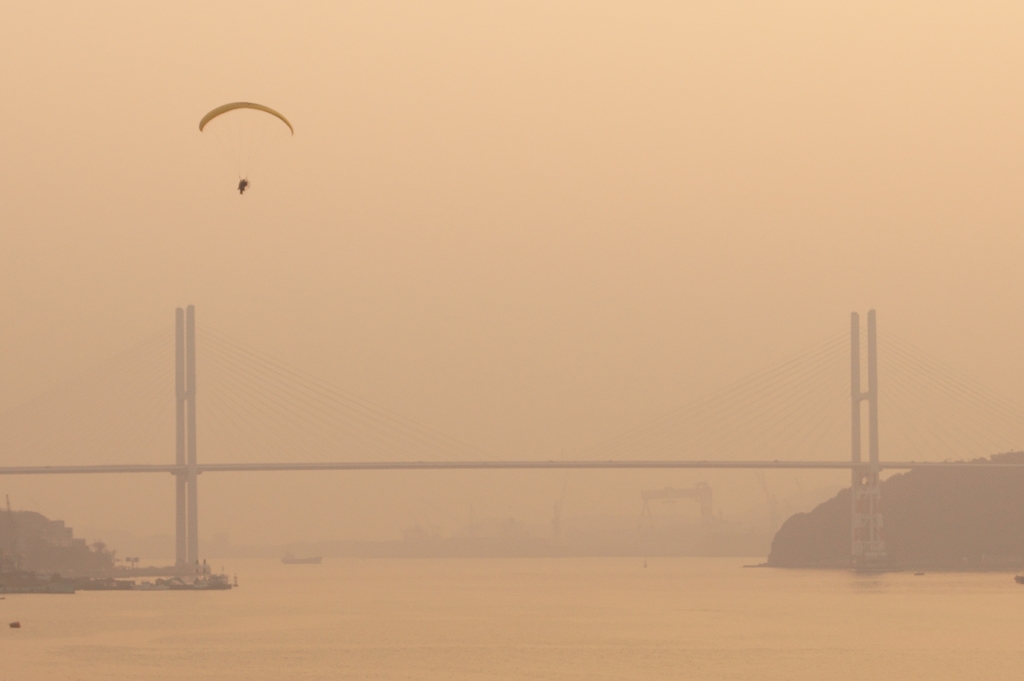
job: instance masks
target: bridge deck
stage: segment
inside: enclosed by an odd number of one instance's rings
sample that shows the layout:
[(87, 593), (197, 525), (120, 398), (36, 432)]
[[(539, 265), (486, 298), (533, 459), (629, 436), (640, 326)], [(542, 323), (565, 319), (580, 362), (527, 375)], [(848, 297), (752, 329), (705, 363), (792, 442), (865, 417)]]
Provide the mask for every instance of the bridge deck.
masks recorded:
[[(438, 461), (326, 462), (197, 464), (197, 472), (309, 471), (346, 470), (504, 470), (511, 469), (556, 470), (579, 469), (796, 469), (811, 470), (832, 469), (849, 470), (869, 466), (867, 462), (856, 463), (839, 461), (665, 460), (630, 461), (626, 460), (540, 460), (524, 461)], [(188, 466), (166, 465), (115, 465), (10, 466), (0, 467), (0, 475), (144, 473), (185, 474)], [(954, 462), (880, 462), (879, 468), (885, 470), (909, 470), (935, 468), (1024, 468), (1024, 463)]]

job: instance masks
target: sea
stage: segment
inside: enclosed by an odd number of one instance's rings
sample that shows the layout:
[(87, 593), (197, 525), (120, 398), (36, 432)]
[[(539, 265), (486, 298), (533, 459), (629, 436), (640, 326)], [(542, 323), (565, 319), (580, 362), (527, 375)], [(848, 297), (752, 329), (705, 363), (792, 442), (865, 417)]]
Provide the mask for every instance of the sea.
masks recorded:
[(286, 565), (270, 560), (223, 560), (213, 566), (238, 577), (239, 588), (218, 592), (80, 592), (74, 595), (7, 595), (0, 603), (0, 677), (4, 681), (154, 680), (471, 679), (503, 680), (688, 679), (871, 680), (1024, 679), (1024, 588), (1008, 573), (899, 572), (880, 574), (743, 567), (757, 559), (715, 558), (648, 558), (585, 558), (471, 559), (325, 559), (321, 565)]

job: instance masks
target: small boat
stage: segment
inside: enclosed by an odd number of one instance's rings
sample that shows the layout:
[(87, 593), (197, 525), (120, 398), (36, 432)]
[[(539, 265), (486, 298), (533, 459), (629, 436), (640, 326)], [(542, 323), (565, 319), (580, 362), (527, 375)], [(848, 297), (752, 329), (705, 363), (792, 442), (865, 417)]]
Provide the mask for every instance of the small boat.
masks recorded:
[(923, 576), (926, 574), (923, 572), (916, 572), (915, 571), (914, 576)]
[(298, 558), (289, 553), (288, 553), (280, 560), (284, 564), (320, 564), (322, 560), (322, 556), (318, 556)]
[(174, 591), (199, 591), (222, 590), (228, 590), (232, 588), (231, 584), (225, 579), (201, 580), (198, 579), (190, 583), (177, 579), (169, 580), (168, 589)]
[(1024, 584), (1024, 576), (1020, 575), (1018, 575), (1014, 577), (1016, 583), (1019, 584)]
[(13, 629), (17, 629), (22, 627), (20, 621), (9, 622), (9, 627)]
[(155, 582), (143, 581), (136, 584), (133, 589), (137, 591), (159, 591), (170, 590), (169, 582), (166, 580), (159, 579)]

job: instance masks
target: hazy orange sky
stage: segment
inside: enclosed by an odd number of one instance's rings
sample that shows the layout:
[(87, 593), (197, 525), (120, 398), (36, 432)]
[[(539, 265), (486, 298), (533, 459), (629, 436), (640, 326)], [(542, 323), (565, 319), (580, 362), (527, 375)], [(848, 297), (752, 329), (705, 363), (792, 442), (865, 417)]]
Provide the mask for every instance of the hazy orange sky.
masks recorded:
[[(0, 235), (0, 408), (10, 408), (173, 323), (174, 307), (195, 303), (200, 322), (500, 458), (547, 458), (580, 451), (844, 330), (850, 311), (877, 308), (882, 326), (1013, 398), (1024, 372), (1019, 264), (1024, 254), (1024, 90), (1024, 8), (1019, 3), (879, 2), (845, 3), (270, 3), (251, 1), (211, 3), (6, 3), (0, 10)], [(276, 485), (268, 478), (201, 480), (202, 530), (254, 542), (260, 532), (240, 526), (255, 517), (273, 540), (383, 535), (423, 518), (450, 525), (463, 521), (468, 498), (492, 513), (545, 521), (561, 475), (304, 477), (298, 473)], [(163, 479), (2, 479), (15, 503), (91, 528), (123, 528), (140, 534), (172, 530), (172, 482)], [(263, 167), (247, 195), (196, 124), (206, 110), (233, 99), (262, 102), (286, 112), (297, 132)], [(580, 509), (633, 512), (639, 488), (658, 483), (727, 485), (728, 475), (592, 475)], [(756, 487), (747, 474), (744, 492), (720, 497), (738, 510)], [(166, 432), (166, 458), (173, 460), (173, 431)], [(839, 474), (814, 479), (839, 485)]]

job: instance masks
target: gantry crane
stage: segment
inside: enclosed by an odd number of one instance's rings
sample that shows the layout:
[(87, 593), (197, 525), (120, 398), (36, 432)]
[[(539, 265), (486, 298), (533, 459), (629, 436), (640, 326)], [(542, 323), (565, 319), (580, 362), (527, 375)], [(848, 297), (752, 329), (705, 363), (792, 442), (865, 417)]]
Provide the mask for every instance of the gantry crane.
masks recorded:
[(651, 511), (650, 502), (658, 500), (694, 499), (699, 502), (702, 522), (709, 523), (714, 520), (713, 509), (713, 497), (710, 485), (704, 482), (697, 482), (692, 489), (666, 487), (661, 489), (641, 491), (643, 504), (638, 525), (642, 526), (646, 520), (649, 525), (653, 522)]

